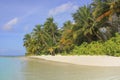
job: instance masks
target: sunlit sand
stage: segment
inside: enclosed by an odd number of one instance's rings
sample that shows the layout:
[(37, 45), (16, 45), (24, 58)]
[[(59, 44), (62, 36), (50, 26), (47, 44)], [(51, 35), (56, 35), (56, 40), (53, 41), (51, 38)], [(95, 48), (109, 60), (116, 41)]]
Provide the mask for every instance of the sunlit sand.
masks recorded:
[(59, 55), (55, 56), (47, 56), (43, 55), (41, 56), (29, 56), (32, 58), (38, 58), (47, 60), (59, 62), (70, 63), (80, 65), (97, 66), (120, 66), (120, 57), (116, 57), (106, 56), (63, 56)]

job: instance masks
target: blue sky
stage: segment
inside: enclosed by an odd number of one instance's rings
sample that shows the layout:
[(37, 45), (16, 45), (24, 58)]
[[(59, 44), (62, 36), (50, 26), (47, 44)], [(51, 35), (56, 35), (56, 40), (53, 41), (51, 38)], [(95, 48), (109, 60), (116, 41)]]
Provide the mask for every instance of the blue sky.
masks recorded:
[(68, 20), (72, 20), (71, 14), (74, 13), (79, 6), (87, 5), (93, 1), (91, 0), (0, 0), (0, 55), (24, 55), (25, 53), (25, 48), (23, 46), (23, 38), (25, 34), (31, 32), (35, 25), (39, 24), (43, 24), (48, 17), (52, 16), (60, 28), (64, 22)]

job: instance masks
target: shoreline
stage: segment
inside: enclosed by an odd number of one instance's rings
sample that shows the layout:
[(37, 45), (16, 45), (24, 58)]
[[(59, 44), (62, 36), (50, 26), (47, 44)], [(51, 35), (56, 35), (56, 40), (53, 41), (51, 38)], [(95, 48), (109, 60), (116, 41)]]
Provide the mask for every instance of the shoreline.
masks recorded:
[(48, 55), (46, 56), (47, 55), (44, 55), (40, 56), (28, 56), (31, 58), (44, 59), (45, 60), (59, 62), (68, 63), (80, 65), (93, 66), (108, 67), (120, 67), (120, 57), (105, 56), (85, 56), (87, 55), (83, 56), (85, 55), (77, 56), (63, 56), (59, 55), (53, 56)]

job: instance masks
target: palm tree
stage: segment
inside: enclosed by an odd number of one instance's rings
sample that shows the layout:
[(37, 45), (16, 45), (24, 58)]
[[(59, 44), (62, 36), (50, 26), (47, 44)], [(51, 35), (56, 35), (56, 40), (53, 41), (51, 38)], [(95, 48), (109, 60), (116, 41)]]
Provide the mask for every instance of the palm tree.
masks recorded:
[(68, 52), (72, 50), (71, 49), (73, 46), (73, 30), (72, 32), (73, 25), (71, 21), (66, 21), (63, 26), (62, 29), (62, 35), (60, 40), (59, 45), (60, 50), (65, 51), (66, 53), (70, 53)]
[(47, 20), (44, 24), (44, 29), (52, 38), (54, 43), (56, 44), (57, 42), (57, 38), (56, 40), (57, 36), (57, 30), (58, 32), (56, 23), (54, 23), (54, 19), (51, 17), (49, 18), (47, 18)]
[(29, 34), (27, 34), (25, 35), (23, 41), (24, 39), (24, 43), (23, 46), (28, 47), (31, 39), (31, 35)]
[(67, 39), (68, 38), (72, 40), (72, 31), (73, 25), (71, 21), (66, 21), (63, 26), (62, 28), (63, 30), (62, 37), (66, 38)]
[(25, 46), (27, 51), (26, 55), (30, 55), (35, 53), (35, 49), (36, 49), (34, 42), (34, 40), (31, 35), (32, 34), (26, 34), (23, 40), (24, 40), (24, 42), (23, 46)]
[(115, 35), (112, 33), (116, 33), (114, 32), (118, 30), (115, 30), (119, 27), (115, 25), (114, 24), (115, 19), (114, 21), (115, 17), (117, 20), (117, 16), (119, 16), (120, 14), (120, 0), (94, 0), (94, 2), (92, 4), (93, 10), (93, 14), (92, 12), (94, 19), (95, 17), (95, 21), (99, 24), (102, 25), (100, 26), (107, 29), (107, 32), (111, 33), (109, 35), (106, 33), (103, 35), (101, 36), (105, 36), (105, 35), (109, 37), (111, 37), (111, 35)]
[(36, 40), (37, 40), (40, 45), (44, 45), (47, 46), (47, 44), (48, 46), (47, 41), (49, 41), (50, 36), (48, 35), (50, 34), (48, 34), (43, 30), (42, 25), (36, 25), (36, 26), (33, 30), (33, 35)]
[(97, 24), (95, 20), (92, 15), (92, 14), (91, 10), (92, 12), (91, 7), (83, 6), (85, 7), (80, 7), (77, 11), (77, 12), (73, 14), (73, 17), (76, 23), (76, 26), (80, 26), (77, 28), (77, 30), (78, 28), (77, 33), (79, 32), (80, 34), (78, 35), (82, 35), (82, 34), (87, 38), (88, 42), (92, 42), (90, 41), (101, 39), (101, 36), (99, 34), (99, 28), (95, 26), (97, 26)]
[(37, 26), (33, 29), (33, 33), (32, 34), (34, 39), (36, 43), (37, 44), (33, 45), (37, 47), (36, 52), (36, 54), (40, 54), (45, 53), (47, 52), (46, 47), (48, 47), (48, 43), (50, 38), (51, 38), (48, 33), (46, 33), (43, 29), (42, 25), (35, 25)]
[(49, 34), (50, 38), (51, 37), (48, 42), (48, 47), (49, 45), (48, 50), (50, 53), (50, 54), (54, 55), (55, 53), (55, 45), (56, 47), (58, 40), (59, 42), (59, 34), (58, 30), (57, 25), (58, 24), (54, 23), (54, 19), (52, 17), (48, 18), (47, 18), (46, 22), (44, 24), (44, 31)]
[[(118, 16), (120, 15), (120, 0), (95, 0), (92, 4), (94, 8), (94, 12), (93, 13), (94, 16), (96, 16), (96, 21), (98, 21), (98, 22), (105, 18), (105, 17), (109, 17), (109, 20), (111, 20), (113, 15), (116, 14)], [(97, 15), (97, 16), (96, 15)]]

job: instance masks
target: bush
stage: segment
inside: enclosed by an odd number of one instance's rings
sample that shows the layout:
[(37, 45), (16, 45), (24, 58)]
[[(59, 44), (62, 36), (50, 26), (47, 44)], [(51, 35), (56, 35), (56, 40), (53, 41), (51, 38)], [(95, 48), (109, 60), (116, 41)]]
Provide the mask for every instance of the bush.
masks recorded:
[(103, 48), (103, 44), (99, 42), (93, 42), (89, 44), (88, 43), (84, 43), (80, 46), (76, 46), (72, 53), (74, 54), (83, 55), (103, 55), (103, 50), (104, 52)]
[(116, 34), (116, 37), (114, 37), (104, 43), (105, 50), (103, 51), (107, 54), (105, 55), (116, 56), (120, 56), (120, 35), (118, 34)]
[(72, 52), (71, 54), (75, 55), (73, 54), (78, 55), (103, 55), (116, 56), (120, 56), (120, 34), (116, 33), (116, 36), (105, 42), (101, 42), (97, 41), (96, 42), (92, 42), (89, 44), (85, 42), (81, 45), (79, 46), (75, 46), (75, 47)]

